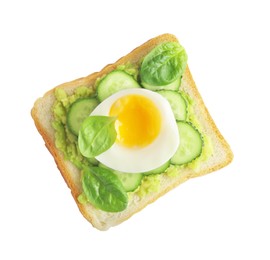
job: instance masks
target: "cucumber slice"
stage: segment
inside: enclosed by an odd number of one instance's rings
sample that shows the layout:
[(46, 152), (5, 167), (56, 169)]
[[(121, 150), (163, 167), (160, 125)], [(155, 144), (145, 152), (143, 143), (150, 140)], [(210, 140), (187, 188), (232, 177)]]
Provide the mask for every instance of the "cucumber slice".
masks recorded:
[(177, 92), (169, 90), (160, 90), (162, 91), (157, 91), (157, 93), (161, 94), (163, 97), (167, 99), (170, 104), (176, 120), (178, 120), (185, 121), (187, 117), (187, 104), (185, 100), (179, 92)]
[(99, 163), (99, 167), (108, 169), (112, 171), (119, 179), (121, 181), (124, 188), (126, 192), (130, 192), (136, 190), (137, 187), (140, 186), (143, 176), (143, 174), (141, 173), (127, 173), (114, 170), (101, 163)]
[(135, 88), (140, 88), (140, 86), (136, 80), (130, 75), (123, 71), (118, 70), (114, 70), (104, 77), (100, 82), (97, 88), (97, 95), (99, 100), (102, 101), (113, 94), (119, 91), (124, 89)]
[(163, 90), (167, 90), (178, 91), (180, 87), (181, 82), (181, 78), (179, 78), (177, 79), (171, 83), (167, 85), (161, 86), (153, 86), (148, 84), (144, 82), (141, 83), (144, 88), (154, 91)]
[(97, 166), (99, 163), (97, 159), (93, 158), (87, 158), (85, 157), (90, 164), (94, 166)]
[(165, 171), (170, 165), (170, 159), (169, 161), (157, 168), (147, 172), (142, 173), (145, 175), (159, 174), (165, 172)]
[(177, 122), (180, 138), (180, 144), (175, 154), (171, 159), (171, 163), (174, 164), (180, 165), (188, 163), (192, 161), (200, 155), (202, 151), (203, 144), (203, 140), (201, 135), (197, 129), (189, 123), (180, 121), (181, 122)]
[(73, 134), (78, 135), (81, 125), (85, 118), (89, 116), (90, 114), (99, 103), (97, 99), (93, 98), (81, 98), (83, 99), (79, 99), (72, 104), (67, 114), (67, 125), (69, 129)]
[(116, 171), (114, 171), (114, 174), (116, 174), (118, 178), (119, 178), (122, 183), (123, 187), (124, 187), (125, 191), (130, 192), (136, 190), (137, 187), (140, 186), (142, 180), (143, 174), (139, 173), (127, 173)]

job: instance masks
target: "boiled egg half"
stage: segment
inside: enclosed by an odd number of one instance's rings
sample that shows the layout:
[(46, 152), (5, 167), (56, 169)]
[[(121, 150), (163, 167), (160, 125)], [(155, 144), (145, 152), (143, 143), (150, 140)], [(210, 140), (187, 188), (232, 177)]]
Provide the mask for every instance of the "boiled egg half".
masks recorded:
[(137, 173), (146, 172), (157, 168), (166, 163), (175, 153), (180, 143), (178, 130), (174, 116), (169, 103), (166, 99), (159, 94), (145, 89), (134, 88), (120, 91), (112, 95), (106, 99), (95, 108), (91, 115), (110, 116), (116, 117), (115, 127), (117, 132), (117, 138), (114, 144), (107, 150), (95, 158), (106, 166), (119, 171), (133, 173)]

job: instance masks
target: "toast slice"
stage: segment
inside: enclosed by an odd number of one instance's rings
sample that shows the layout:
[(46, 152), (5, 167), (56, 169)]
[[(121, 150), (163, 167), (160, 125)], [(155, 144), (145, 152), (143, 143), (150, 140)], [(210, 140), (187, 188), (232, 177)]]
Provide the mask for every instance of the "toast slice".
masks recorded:
[[(106, 230), (111, 227), (119, 224), (157, 199), (178, 185), (191, 178), (204, 175), (224, 167), (232, 161), (233, 155), (230, 147), (221, 134), (210, 115), (196, 87), (189, 69), (187, 66), (181, 84), (181, 90), (185, 92), (195, 103), (194, 112), (199, 123), (204, 133), (209, 139), (212, 145), (212, 155), (200, 164), (195, 170), (187, 167), (179, 170), (179, 174), (172, 178), (165, 174), (160, 176), (160, 187), (158, 191), (149, 193), (142, 197), (140, 197), (135, 194), (129, 200), (128, 206), (124, 211), (115, 213), (105, 212), (94, 207), (90, 204), (81, 204), (78, 200), (78, 196), (82, 193), (81, 176), (80, 170), (69, 161), (65, 159), (63, 153), (56, 148), (55, 143), (55, 131), (51, 125), (53, 119), (52, 107), (55, 101), (54, 88), (49, 91), (41, 98), (36, 101), (32, 109), (31, 114), (37, 129), (44, 140), (46, 146), (52, 155), (63, 177), (71, 191), (73, 197), (84, 217), (96, 228), (100, 230)], [(96, 72), (85, 77), (69, 82), (63, 84), (56, 87), (64, 89), (68, 94), (72, 94), (74, 90), (80, 86), (85, 86), (90, 88), (94, 88), (95, 81), (115, 69), (122, 64), (131, 63), (136, 64), (140, 63), (143, 57), (156, 46), (162, 43), (170, 41), (178, 41), (174, 35), (168, 34), (163, 34), (148, 41), (114, 63), (106, 66), (100, 72)]]

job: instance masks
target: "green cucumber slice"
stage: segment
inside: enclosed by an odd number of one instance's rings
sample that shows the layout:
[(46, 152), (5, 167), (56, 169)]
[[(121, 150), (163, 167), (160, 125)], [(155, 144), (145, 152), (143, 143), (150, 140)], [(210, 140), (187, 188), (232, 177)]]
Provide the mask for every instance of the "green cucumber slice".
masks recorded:
[(164, 164), (157, 168), (149, 171), (147, 172), (142, 173), (145, 175), (159, 174), (165, 172), (165, 171), (170, 165), (170, 160), (168, 161)]
[(127, 173), (116, 171), (113, 172), (115, 173), (120, 180), (121, 181), (124, 188), (126, 192), (131, 192), (137, 189), (138, 186), (140, 186), (143, 176), (143, 174), (139, 173)]
[(118, 177), (122, 184), (126, 192), (131, 192), (137, 189), (138, 186), (140, 186), (143, 176), (143, 174), (141, 173), (130, 173), (122, 172), (112, 169), (101, 163), (99, 163), (99, 167), (108, 169), (110, 170)]
[(119, 91), (124, 89), (135, 88), (140, 88), (140, 86), (136, 80), (130, 75), (123, 71), (118, 70), (114, 70), (105, 76), (100, 82), (97, 88), (97, 95), (99, 100), (102, 101), (113, 94)]
[(158, 93), (168, 100), (168, 101), (170, 104), (176, 120), (178, 120), (185, 121), (187, 117), (187, 104), (185, 100), (182, 95), (178, 92), (173, 91), (169, 90), (162, 90), (156, 92)]
[(187, 122), (179, 121), (181, 122), (177, 122), (180, 138), (180, 144), (175, 154), (171, 159), (171, 163), (174, 164), (180, 165), (188, 163), (192, 161), (200, 155), (202, 151), (203, 144), (203, 140), (201, 135), (197, 129), (194, 126)]
[(94, 166), (97, 166), (99, 163), (97, 159), (93, 158), (87, 158), (85, 157), (90, 164)]
[(141, 83), (144, 88), (148, 89), (153, 91), (166, 90), (178, 91), (180, 87), (181, 82), (181, 78), (179, 78), (177, 79), (171, 83), (167, 85), (161, 86), (153, 86), (148, 84), (144, 82)]
[(89, 116), (94, 109), (99, 103), (97, 99), (95, 98), (81, 98), (83, 99), (79, 99), (76, 101), (71, 105), (67, 114), (67, 125), (69, 129), (73, 134), (78, 135), (82, 122)]

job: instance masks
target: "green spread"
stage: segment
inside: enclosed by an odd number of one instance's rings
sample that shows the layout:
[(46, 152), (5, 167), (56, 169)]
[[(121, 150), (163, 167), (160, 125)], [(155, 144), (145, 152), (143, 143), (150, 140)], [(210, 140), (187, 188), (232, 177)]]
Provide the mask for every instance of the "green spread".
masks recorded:
[(140, 186), (138, 188), (136, 192), (135, 190), (136, 194), (140, 197), (143, 197), (148, 194), (153, 192), (157, 192), (159, 190), (160, 186), (160, 180), (161, 174), (155, 174), (153, 175), (145, 176), (142, 181)]
[(77, 137), (70, 132), (66, 124), (67, 117), (67, 113), (71, 104), (80, 98), (89, 97), (93, 95), (94, 91), (87, 87), (82, 86), (76, 89), (72, 95), (68, 96), (66, 92), (62, 88), (56, 88), (55, 93), (56, 100), (53, 107), (54, 120), (52, 123), (52, 125), (55, 130), (55, 143), (57, 148), (64, 153), (65, 159), (70, 161), (80, 169), (82, 168), (82, 165), (89, 165), (89, 160), (82, 156), (78, 148)]
[[(54, 121), (51, 123), (55, 131), (55, 144), (58, 149), (63, 152), (65, 159), (70, 161), (77, 167), (82, 170), (85, 166), (90, 167), (96, 165), (97, 161), (94, 159), (88, 159), (82, 156), (79, 150), (78, 145), (77, 136), (71, 133), (66, 124), (68, 110), (71, 104), (80, 98), (91, 97), (95, 95), (94, 89), (83, 86), (76, 89), (73, 94), (69, 95), (61, 88), (56, 88), (55, 93), (55, 97), (56, 99), (53, 108)], [(204, 134), (202, 135), (204, 143), (202, 152), (200, 156), (191, 162), (187, 164), (179, 166), (177, 165), (170, 165), (164, 174), (167, 176), (172, 178), (178, 176), (182, 173), (178, 169), (185, 168), (190, 168), (195, 171), (199, 168), (200, 163), (208, 159), (212, 153), (212, 147), (209, 138)], [(154, 175), (144, 176), (140, 186), (133, 192), (128, 194), (130, 198), (134, 194), (142, 197), (152, 192), (155, 192), (159, 190), (160, 184), (161, 174), (156, 174)], [(193, 112), (193, 102), (186, 93), (182, 93), (188, 104), (188, 119), (199, 131), (201, 127), (196, 118)], [(116, 69), (123, 70), (131, 75), (136, 79), (138, 75), (138, 68), (129, 64), (120, 66)], [(79, 198), (80, 203), (87, 203), (83, 193)], [(100, 79), (97, 79), (95, 86), (99, 85)]]

